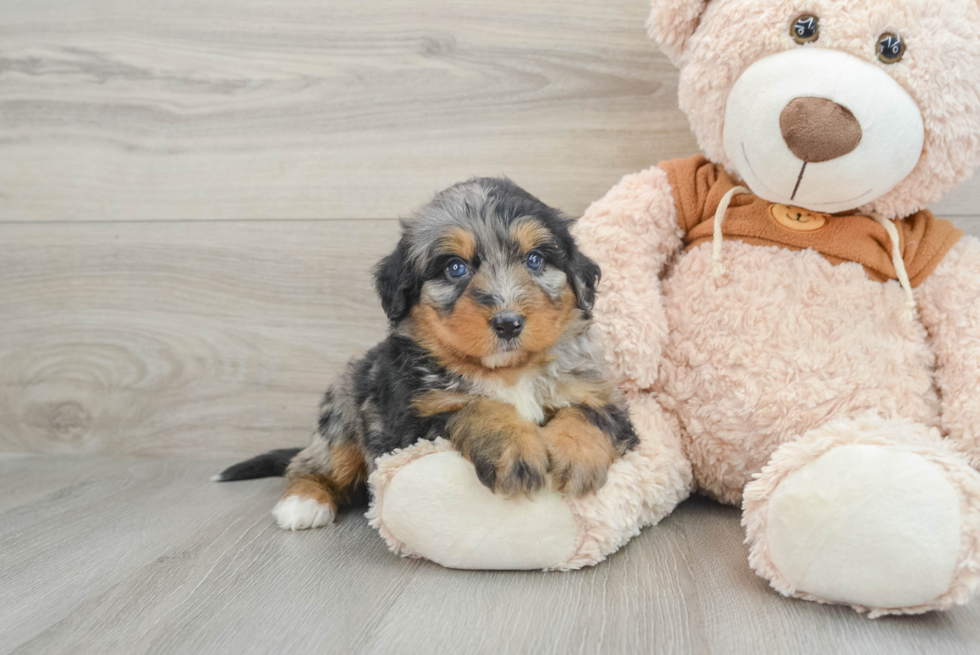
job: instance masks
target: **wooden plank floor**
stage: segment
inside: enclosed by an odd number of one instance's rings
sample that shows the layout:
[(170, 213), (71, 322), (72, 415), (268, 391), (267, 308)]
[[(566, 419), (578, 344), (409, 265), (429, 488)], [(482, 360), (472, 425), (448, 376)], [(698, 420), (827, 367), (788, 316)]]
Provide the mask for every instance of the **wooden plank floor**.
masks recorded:
[(281, 479), (225, 484), (210, 483), (208, 477), (230, 461), (0, 455), (0, 653), (459, 653), (849, 653), (895, 655), (904, 653), (975, 654), (980, 640), (980, 601), (942, 614), (870, 620), (846, 609), (781, 598), (749, 570), (738, 511), (696, 497), (598, 567), (571, 573), (449, 571), (424, 561), (401, 559), (389, 553), (359, 512), (349, 512), (334, 527), (301, 533), (285, 533), (274, 526), (268, 512), (281, 490)]

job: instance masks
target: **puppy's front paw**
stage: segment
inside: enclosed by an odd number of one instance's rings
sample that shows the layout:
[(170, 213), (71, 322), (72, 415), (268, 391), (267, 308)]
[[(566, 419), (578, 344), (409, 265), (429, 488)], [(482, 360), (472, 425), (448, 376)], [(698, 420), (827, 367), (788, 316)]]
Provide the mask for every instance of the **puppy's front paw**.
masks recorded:
[(608, 468), (611, 461), (592, 458), (565, 457), (561, 454), (555, 454), (553, 458), (553, 479), (557, 489), (574, 497), (580, 497), (599, 490), (605, 483), (607, 479)]
[(504, 431), (486, 433), (467, 440), (460, 449), (463, 455), (473, 463), (479, 480), (494, 492), (508, 496), (530, 495), (544, 487), (549, 463), (547, 449), (535, 424)]
[(272, 514), (281, 528), (285, 530), (300, 530), (321, 527), (333, 521), (335, 517), (335, 510), (328, 504), (322, 504), (313, 498), (291, 495), (283, 498), (273, 507)]
[(549, 453), (554, 484), (557, 489), (572, 496), (578, 497), (597, 491), (605, 484), (609, 467), (616, 458), (616, 453), (608, 437), (588, 422), (573, 415), (557, 417), (542, 430)]
[(540, 490), (544, 486), (548, 469), (548, 453), (537, 424), (520, 418), (512, 405), (495, 401), (482, 400), (461, 410), (450, 422), (448, 428), (452, 442), (464, 457), (474, 464), (479, 480), (494, 492), (509, 496), (522, 494), (528, 496)]
[(470, 458), (482, 483), (495, 492), (507, 496), (530, 495), (542, 489), (545, 483), (549, 463), (547, 449), (535, 434), (534, 437), (520, 442), (503, 444), (503, 452), (493, 446), (486, 449), (477, 449), (470, 453)]

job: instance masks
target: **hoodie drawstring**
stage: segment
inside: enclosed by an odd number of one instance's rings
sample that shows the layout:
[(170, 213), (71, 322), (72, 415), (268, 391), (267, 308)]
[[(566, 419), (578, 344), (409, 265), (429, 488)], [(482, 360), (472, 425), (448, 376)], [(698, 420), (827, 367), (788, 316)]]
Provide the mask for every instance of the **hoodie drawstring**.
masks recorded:
[(901, 251), (898, 229), (891, 220), (882, 217), (876, 214), (872, 214), (872, 218), (882, 225), (888, 234), (892, 245), (892, 261), (898, 279), (906, 295), (906, 302), (903, 317), (910, 320), (914, 315), (916, 304), (911, 284)]
[(733, 196), (736, 194), (750, 194), (750, 190), (742, 186), (735, 186), (726, 193), (722, 198), (717, 208), (714, 219), (713, 245), (712, 260), (712, 268), (714, 277), (718, 278), (724, 275), (727, 270), (722, 260), (722, 250), (723, 238), (722, 225)]

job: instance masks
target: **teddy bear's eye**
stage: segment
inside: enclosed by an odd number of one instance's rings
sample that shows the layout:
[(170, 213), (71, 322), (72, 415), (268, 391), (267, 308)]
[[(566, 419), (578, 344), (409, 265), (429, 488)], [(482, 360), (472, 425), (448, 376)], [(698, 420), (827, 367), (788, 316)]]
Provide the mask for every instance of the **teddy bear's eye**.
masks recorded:
[(903, 57), (905, 53), (906, 47), (900, 36), (892, 33), (885, 33), (880, 36), (877, 45), (877, 55), (879, 60), (886, 64), (893, 64), (899, 62)]
[(797, 18), (791, 27), (791, 35), (797, 44), (801, 45), (817, 41), (819, 37), (819, 20), (816, 16), (805, 14)]

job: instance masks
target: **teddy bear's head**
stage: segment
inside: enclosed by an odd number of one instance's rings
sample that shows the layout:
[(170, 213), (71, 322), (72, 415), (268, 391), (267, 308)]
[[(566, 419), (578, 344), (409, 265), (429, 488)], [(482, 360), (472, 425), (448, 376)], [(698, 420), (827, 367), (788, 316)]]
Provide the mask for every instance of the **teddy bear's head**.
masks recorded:
[(657, 0), (653, 0), (648, 28), (663, 50), (680, 68), (679, 100), (706, 155), (745, 181), (754, 193), (770, 201), (830, 213), (857, 208), (891, 218), (903, 217), (934, 201), (970, 174), (980, 162), (980, 0)]

